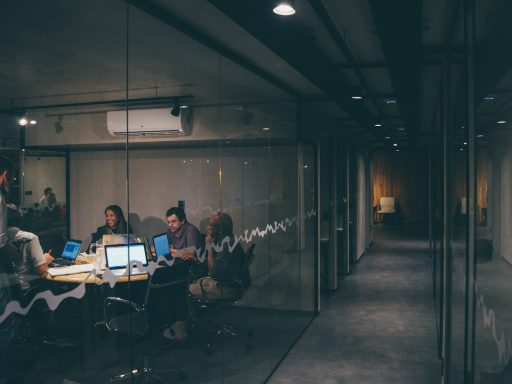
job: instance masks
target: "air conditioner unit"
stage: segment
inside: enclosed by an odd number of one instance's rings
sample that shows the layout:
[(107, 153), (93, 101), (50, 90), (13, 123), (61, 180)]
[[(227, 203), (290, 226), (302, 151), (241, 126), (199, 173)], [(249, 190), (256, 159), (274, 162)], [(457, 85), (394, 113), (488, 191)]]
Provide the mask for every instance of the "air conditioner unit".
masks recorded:
[(191, 131), (191, 125), (189, 108), (181, 109), (180, 115), (177, 117), (170, 114), (170, 108), (160, 108), (156, 109), (144, 109), (128, 110), (128, 126), (126, 122), (127, 115), (126, 110), (112, 111), (107, 111), (107, 124), (109, 133), (113, 136), (123, 136), (127, 135), (134, 136), (183, 136), (190, 135)]

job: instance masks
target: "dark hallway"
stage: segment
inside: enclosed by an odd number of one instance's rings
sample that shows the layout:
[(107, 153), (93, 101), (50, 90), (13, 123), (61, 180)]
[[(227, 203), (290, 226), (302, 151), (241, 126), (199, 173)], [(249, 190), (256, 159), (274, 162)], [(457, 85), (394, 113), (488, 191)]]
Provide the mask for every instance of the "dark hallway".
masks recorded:
[(418, 228), (407, 226), (394, 227), (376, 227), (373, 244), (356, 266), (354, 273), (341, 282), (340, 289), (329, 298), (324, 298), (322, 311), (277, 370), (269, 382), (274, 383), (437, 383), (441, 375), (441, 366), (437, 351), (435, 313), (432, 292), (431, 263), (428, 240), (420, 235)]

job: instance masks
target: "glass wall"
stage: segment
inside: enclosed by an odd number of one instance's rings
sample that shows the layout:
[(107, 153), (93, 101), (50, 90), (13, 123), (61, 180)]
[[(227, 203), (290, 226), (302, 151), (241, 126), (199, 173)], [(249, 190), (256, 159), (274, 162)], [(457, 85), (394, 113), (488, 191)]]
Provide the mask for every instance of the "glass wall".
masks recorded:
[[(4, 377), (19, 381), (99, 383), (121, 374), (135, 377), (150, 367), (166, 381), (186, 377), (188, 382), (264, 382), (311, 320), (317, 305), (317, 234), (316, 145), (296, 139), (299, 112), (295, 98), (241, 65), (244, 61), (213, 44), (205, 29), (196, 28), (202, 21), (207, 26), (209, 7), (191, 19), (189, 5), (170, 1), (158, 7), (120, 1), (36, 2), (24, 1), (4, 7), (5, 26), (13, 40), (8, 64), (19, 70), (9, 80), (9, 100), (2, 105), (13, 114), (4, 124), (6, 128), (17, 127), (17, 112), (22, 112), (38, 123), (22, 128), (20, 151), (9, 154), (15, 163), (15, 182), (6, 202), (15, 204), (19, 216), (9, 216), (9, 228), (19, 228), (16, 256), (2, 267), (0, 334)], [(25, 29), (13, 21), (29, 7), (34, 11)], [(72, 259), (72, 266), (46, 266), (53, 259)], [(14, 46), (33, 48), (27, 59)], [(153, 238), (161, 233), (163, 252)]]
[(510, 320), (512, 315), (512, 303), (509, 290), (512, 286), (511, 227), (511, 212), (510, 195), (512, 156), (511, 149), (512, 137), (510, 91), (511, 87), (510, 76), (512, 62), (508, 56), (501, 58), (503, 44), (508, 44), (511, 27), (507, 21), (512, 14), (512, 10), (509, 3), (500, 3), (499, 10), (493, 14), (491, 23), (485, 15), (489, 5), (480, 0), (475, 0), (476, 11), (475, 22), (476, 39), (474, 44), (479, 47), (475, 69), (476, 93), (476, 108), (477, 114), (475, 136), (476, 156), (475, 176), (476, 192), (475, 214), (476, 240), (475, 251), (476, 273), (475, 298), (474, 383), (496, 383), (512, 381), (512, 324)]

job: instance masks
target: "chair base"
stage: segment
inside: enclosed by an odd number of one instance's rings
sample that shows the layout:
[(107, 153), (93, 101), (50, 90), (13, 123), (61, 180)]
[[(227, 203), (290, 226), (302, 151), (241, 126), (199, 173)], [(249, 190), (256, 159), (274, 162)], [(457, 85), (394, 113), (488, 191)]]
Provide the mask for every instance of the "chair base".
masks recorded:
[(134, 383), (150, 383), (169, 384), (173, 383), (167, 380), (166, 380), (159, 375), (164, 373), (167, 374), (173, 373), (177, 374), (180, 379), (184, 380), (186, 377), (186, 373), (184, 369), (159, 369), (147, 367), (135, 369), (132, 371), (117, 375), (107, 380), (105, 383), (113, 383), (132, 382), (132, 376)]

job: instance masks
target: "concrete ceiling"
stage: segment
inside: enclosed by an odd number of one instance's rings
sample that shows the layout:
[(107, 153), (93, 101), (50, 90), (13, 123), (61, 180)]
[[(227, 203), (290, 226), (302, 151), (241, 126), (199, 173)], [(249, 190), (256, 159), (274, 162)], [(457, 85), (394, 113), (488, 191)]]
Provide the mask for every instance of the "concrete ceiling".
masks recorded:
[[(302, 99), (315, 105), (335, 120), (340, 131), (351, 130), (366, 140), (381, 142), (387, 134), (408, 145), (425, 144), (428, 139), (440, 88), (443, 48), (450, 40), (455, 47), (463, 45), (462, 1), (426, 0), (396, 0), (391, 3), (378, 0), (296, 0), (297, 15), (286, 18), (273, 15), (269, 0), (148, 0), (90, 0), (84, 1), (52, 0), (46, 1), (18, 0), (3, 4), (0, 16), (1, 48), (0, 67), (0, 137), (17, 138), (17, 129), (14, 113), (27, 109), (51, 105), (75, 104), (134, 98), (157, 98), (189, 96), (188, 103), (200, 105), (223, 103), (246, 104), (261, 101)], [(510, 1), (477, 1), (476, 27), (478, 44), (477, 67), (480, 74), (477, 89), (477, 97), (492, 93), (510, 96), (512, 76), (508, 75), (512, 62), (509, 51), (501, 48), (510, 45), (511, 32), (507, 22), (512, 14)], [(504, 100), (499, 108), (486, 103), (478, 103), (487, 116), (498, 110), (506, 116), (511, 104)], [(361, 89), (366, 97), (355, 102), (350, 97), (356, 89)], [(463, 66), (462, 50), (456, 60)], [(384, 127), (373, 127), (378, 121)], [(495, 61), (497, 53), (503, 59)]]

